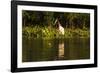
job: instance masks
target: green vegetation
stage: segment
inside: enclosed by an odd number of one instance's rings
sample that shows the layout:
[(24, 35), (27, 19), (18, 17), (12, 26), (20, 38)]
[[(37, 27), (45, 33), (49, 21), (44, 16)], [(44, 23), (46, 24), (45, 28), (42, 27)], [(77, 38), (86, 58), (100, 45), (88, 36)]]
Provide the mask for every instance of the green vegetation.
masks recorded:
[[(50, 12), (34, 11), (29, 11), (23, 10), (22, 13), (22, 21), (23, 19), (22, 26), (22, 31), (23, 37), (32, 38), (41, 38), (45, 39), (50, 38), (77, 38), (75, 37), (82, 38), (89, 38), (90, 36), (90, 14), (86, 13), (71, 13), (65, 12), (67, 13), (59, 12)], [(64, 29), (64, 35), (59, 34), (57, 27), (56, 29), (56, 25), (55, 21), (58, 17), (59, 19), (59, 21)]]
[(33, 27), (24, 27), (23, 30), (23, 35), (24, 37), (33, 38), (41, 38), (46, 39), (50, 38), (48, 39), (53, 38), (77, 38), (75, 37), (80, 38), (89, 38), (90, 33), (88, 29), (75, 29), (65, 28), (65, 34), (63, 35), (59, 34), (59, 32), (54, 28), (50, 28), (50, 29), (46, 27), (42, 27), (37, 26)]

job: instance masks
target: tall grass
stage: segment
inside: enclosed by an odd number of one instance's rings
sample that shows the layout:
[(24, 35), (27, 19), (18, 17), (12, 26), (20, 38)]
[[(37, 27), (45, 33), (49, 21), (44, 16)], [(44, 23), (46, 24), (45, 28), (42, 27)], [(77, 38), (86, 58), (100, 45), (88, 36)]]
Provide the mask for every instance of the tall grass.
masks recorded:
[(31, 38), (35, 38), (33, 39), (38, 38), (48, 39), (49, 37), (49, 39), (52, 38), (77, 38), (75, 37), (82, 38), (89, 38), (90, 37), (90, 33), (89, 29), (82, 29), (76, 28), (78, 29), (64, 28), (65, 33), (63, 34), (65, 35), (59, 34), (59, 31), (53, 27), (50, 28), (46, 27), (35, 26), (33, 27), (25, 26), (27, 27), (23, 27), (22, 29), (22, 33), (23, 37)]

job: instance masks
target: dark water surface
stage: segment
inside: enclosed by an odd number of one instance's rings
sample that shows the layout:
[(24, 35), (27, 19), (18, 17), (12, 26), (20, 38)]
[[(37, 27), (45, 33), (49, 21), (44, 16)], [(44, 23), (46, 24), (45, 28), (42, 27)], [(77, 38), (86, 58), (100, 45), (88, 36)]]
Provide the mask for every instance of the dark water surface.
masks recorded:
[(63, 60), (74, 60), (85, 59), (89, 59), (90, 57), (90, 39), (88, 38), (76, 38), (60, 39), (32, 39), (32, 38), (30, 39), (23, 37), (22, 48), (22, 61), (25, 62), (44, 61), (48, 61)]

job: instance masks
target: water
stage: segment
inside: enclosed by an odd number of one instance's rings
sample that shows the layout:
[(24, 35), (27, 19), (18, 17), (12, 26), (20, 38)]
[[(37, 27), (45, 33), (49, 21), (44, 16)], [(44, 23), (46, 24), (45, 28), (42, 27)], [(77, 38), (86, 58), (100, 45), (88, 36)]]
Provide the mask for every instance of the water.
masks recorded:
[(44, 61), (50, 61), (65, 60), (74, 60), (85, 59), (89, 59), (90, 57), (90, 39), (88, 38), (76, 38), (60, 39), (34, 39), (32, 38), (30, 39), (23, 37), (22, 48), (22, 62), (29, 62)]

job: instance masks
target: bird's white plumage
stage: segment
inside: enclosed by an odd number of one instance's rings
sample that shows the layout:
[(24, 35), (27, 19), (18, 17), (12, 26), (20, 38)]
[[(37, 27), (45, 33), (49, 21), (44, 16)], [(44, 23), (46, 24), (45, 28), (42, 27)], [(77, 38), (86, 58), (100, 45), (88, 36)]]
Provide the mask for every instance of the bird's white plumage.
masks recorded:
[(63, 36), (64, 34), (64, 29), (60, 24), (59, 26), (59, 31)]
[(65, 35), (64, 34), (64, 29), (61, 25), (58, 19), (56, 19), (54, 24), (56, 24), (57, 22), (59, 34)]

